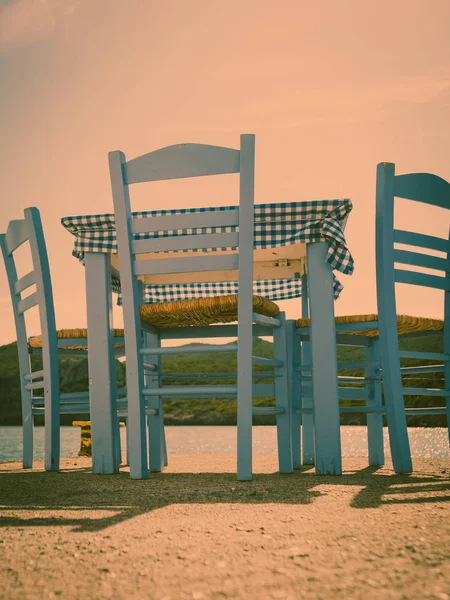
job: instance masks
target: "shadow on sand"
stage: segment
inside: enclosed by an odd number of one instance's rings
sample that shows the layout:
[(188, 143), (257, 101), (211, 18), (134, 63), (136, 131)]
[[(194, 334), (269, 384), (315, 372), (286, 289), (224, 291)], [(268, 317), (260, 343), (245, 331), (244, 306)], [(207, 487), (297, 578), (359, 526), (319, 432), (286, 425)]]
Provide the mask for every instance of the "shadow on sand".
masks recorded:
[[(238, 482), (234, 473), (167, 473), (153, 474), (146, 480), (131, 480), (128, 473), (123, 471), (116, 475), (93, 475), (90, 468), (64, 469), (58, 472), (2, 470), (0, 474), (0, 527), (70, 526), (75, 531), (99, 531), (139, 515), (174, 504), (209, 504), (218, 503), (241, 504), (309, 504), (319, 497), (334, 493), (330, 486), (356, 486), (360, 488), (350, 501), (350, 506), (357, 509), (377, 508), (383, 505), (437, 503), (450, 502), (450, 482), (447, 469), (440, 469), (441, 473), (416, 473), (409, 475), (384, 474), (377, 466), (347, 472), (340, 476), (316, 476), (313, 467), (304, 467), (302, 471), (287, 475), (276, 473), (254, 475), (252, 482)], [(93, 515), (85, 515), (86, 511), (99, 511)], [(4, 512), (15, 512), (15, 516), (8, 516)], [(72, 516), (80, 511), (79, 518)], [(54, 516), (47, 512), (58, 512)]]

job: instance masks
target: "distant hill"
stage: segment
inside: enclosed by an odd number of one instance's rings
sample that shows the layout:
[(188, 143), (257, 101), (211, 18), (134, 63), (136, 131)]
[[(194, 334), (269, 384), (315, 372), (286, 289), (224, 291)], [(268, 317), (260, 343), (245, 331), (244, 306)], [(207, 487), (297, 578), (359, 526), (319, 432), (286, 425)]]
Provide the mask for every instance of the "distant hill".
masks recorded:
[[(226, 378), (226, 373), (235, 374), (237, 357), (235, 352), (212, 352), (207, 354), (183, 354), (167, 355), (163, 357), (162, 368), (165, 385), (198, 385), (202, 383), (233, 383), (232, 377)], [(236, 403), (234, 399), (206, 399), (164, 399), (165, 424), (209, 424), (236, 424)], [(0, 425), (21, 425), (21, 407), (19, 381), (19, 373), (16, 342), (0, 347)], [(60, 357), (60, 381), (62, 392), (88, 391), (88, 368), (87, 359), (76, 357)], [(404, 340), (402, 344), (402, 349), (426, 351), (442, 352), (442, 337), (435, 336)], [(413, 426), (446, 426), (445, 414), (431, 417), (416, 416), (408, 418), (408, 425)], [(338, 361), (355, 361), (362, 358), (362, 348), (339, 346), (338, 351)], [(441, 373), (428, 377), (417, 376), (415, 380), (404, 384), (412, 387), (441, 387), (441, 382), (432, 379), (442, 377)], [(273, 344), (255, 337), (254, 342), (254, 354), (269, 358), (273, 356)], [(408, 397), (407, 406), (422, 405), (438, 405), (442, 403), (442, 398)], [(345, 414), (340, 416), (342, 424), (365, 424), (365, 415)], [(125, 364), (118, 361), (117, 366), (118, 387), (125, 387)], [(256, 424), (274, 424), (274, 416), (259, 416), (253, 419)], [(68, 415), (62, 415), (61, 424), (70, 424), (75, 417)], [(40, 357), (33, 356), (33, 369), (39, 369)], [(353, 375), (362, 375), (361, 371), (349, 370), (340, 374)], [(255, 405), (268, 403), (268, 399), (254, 399)], [(410, 360), (404, 364), (413, 365), (424, 361)], [(211, 376), (217, 373), (223, 374), (221, 378)], [(265, 371), (264, 367), (255, 367), (255, 370)], [(42, 422), (43, 417), (38, 417), (37, 423)]]

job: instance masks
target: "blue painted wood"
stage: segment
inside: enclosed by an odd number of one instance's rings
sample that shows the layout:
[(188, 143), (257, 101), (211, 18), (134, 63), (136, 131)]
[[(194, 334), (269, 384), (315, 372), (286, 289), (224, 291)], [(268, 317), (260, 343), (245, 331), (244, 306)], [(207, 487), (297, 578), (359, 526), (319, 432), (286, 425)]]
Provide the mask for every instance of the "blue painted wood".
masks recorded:
[(404, 395), (435, 396), (439, 397), (444, 396), (450, 396), (450, 390), (446, 390), (439, 388), (434, 389), (432, 388), (423, 388), (403, 387), (402, 389)]
[[(446, 292), (444, 300), (444, 354), (450, 359), (450, 293)], [(450, 390), (450, 360), (447, 360), (444, 364), (444, 387), (446, 390)], [(450, 398), (447, 397), (446, 402), (447, 428), (448, 426), (449, 444), (450, 442)], [(450, 226), (449, 229), (449, 241), (447, 255), (448, 264), (450, 265)], [(447, 273), (447, 276), (450, 276), (450, 266)]]
[(209, 256), (170, 258), (142, 260), (137, 260), (133, 261), (134, 275), (141, 275), (177, 273), (210, 271), (229, 270), (237, 270), (239, 267), (239, 257), (233, 253), (229, 255), (225, 255)]
[(442, 258), (426, 254), (402, 250), (394, 249), (394, 262), (423, 267), (426, 268), (445, 271), (448, 267), (447, 258)]
[[(164, 433), (164, 429), (162, 409), (162, 396), (157, 396), (152, 398), (152, 402), (156, 404), (156, 411), (155, 415), (147, 415), (147, 423), (149, 435), (149, 464), (151, 472), (161, 472), (165, 466), (164, 447), (163, 439)], [(149, 371), (144, 378), (144, 382), (145, 388), (154, 389), (160, 389), (161, 383), (159, 374), (161, 371), (161, 364), (160, 355), (155, 354), (150, 356), (149, 360), (156, 370)], [(150, 333), (146, 332), (144, 335), (144, 341), (145, 347), (160, 347), (161, 343), (158, 333)]]
[(35, 292), (19, 301), (17, 305), (17, 312), (20, 314), (24, 314), (28, 310), (33, 307), (39, 304), (40, 298), (38, 292)]
[(4, 243), (5, 250), (6, 256), (10, 256), (16, 249), (29, 239), (29, 232), (28, 225), (25, 219), (20, 220), (14, 220), (9, 223), (5, 234)]
[(221, 211), (219, 215), (216, 211), (199, 212), (191, 213), (185, 213), (178, 215), (166, 215), (147, 217), (133, 217), (131, 220), (131, 231), (134, 233), (145, 233), (165, 231), (169, 231), (177, 229), (201, 228), (235, 226), (239, 224), (239, 209), (236, 208), (225, 211)]
[[(393, 183), (392, 196), (408, 199), (448, 209), (450, 209), (450, 187), (447, 181), (433, 174), (425, 173), (414, 173), (410, 174), (404, 174), (395, 176)], [(392, 177), (394, 177), (394, 165), (391, 163), (381, 163), (389, 174), (392, 165)]]
[(18, 280), (14, 285), (14, 290), (15, 294), (18, 294), (36, 283), (36, 280), (34, 271), (33, 271), (18, 279)]
[(397, 243), (406, 245), (417, 246), (434, 250), (446, 253), (449, 251), (449, 241), (445, 239), (434, 236), (426, 235), (404, 230), (394, 229), (394, 242)]
[(282, 368), (274, 367), (280, 371), (281, 377), (275, 378), (275, 388), (276, 408), (283, 412), (278, 412), (276, 418), (278, 451), (279, 469), (280, 473), (291, 473), (293, 469), (292, 444), (291, 440), (292, 430), (291, 420), (292, 416), (292, 407), (289, 389), (288, 372), (286, 367), (288, 362), (287, 351), (287, 343), (285, 321), (285, 313), (279, 313), (278, 318), (283, 326), (276, 329), (274, 333), (274, 354), (275, 360), (282, 364)]
[[(58, 353), (51, 279), (45, 240), (39, 212), (36, 208), (27, 208), (24, 212), (24, 219), (9, 222), (6, 234), (1, 235), (1, 243), (11, 296), (16, 327), (21, 385), (23, 429), (23, 468), (32, 468), (33, 460), (33, 389), (43, 389), (43, 410), (45, 417), (45, 470), (59, 470), (60, 434), (59, 428), (60, 400), (58, 364)], [(43, 369), (37, 373), (31, 373), (31, 368), (25, 319), (22, 314), (34, 305), (39, 305), (39, 313), (42, 341), (42, 353)], [(13, 252), (28, 239), (34, 270), (18, 280)], [(37, 290), (22, 300), (21, 293), (34, 284)], [(42, 376), (42, 382), (32, 381)]]
[[(301, 417), (302, 427), (302, 462), (305, 466), (314, 464), (314, 433), (313, 418), (312, 414), (305, 414)], [(309, 312), (308, 276), (306, 274), (302, 276), (302, 291), (301, 312), (302, 318), (309, 318)], [(311, 356), (310, 337), (301, 337), (301, 364), (311, 364)], [(311, 396), (303, 398), (301, 405), (305, 408), (313, 408), (313, 401)]]
[[(188, 393), (191, 397), (203, 396), (225, 395), (235, 397), (238, 391), (237, 385), (224, 385), (210, 386), (200, 385), (198, 386), (189, 386), (187, 389), (182, 386), (167, 386), (155, 388), (146, 388), (142, 391), (144, 396), (157, 396), (174, 397)], [(251, 393), (251, 387), (250, 389), (250, 395)]]
[(216, 146), (200, 144), (179, 144), (159, 149), (129, 161), (123, 164), (123, 171), (124, 183), (128, 184), (180, 178), (232, 173), (238, 173), (242, 164), (240, 160), (240, 154), (238, 150)]
[[(446, 362), (450, 360), (449, 355), (445, 353), (441, 353), (413, 351), (407, 351), (401, 350), (399, 354), (401, 358), (419, 358), (431, 360), (437, 360)], [(439, 332), (435, 332), (435, 336), (439, 334)]]
[[(364, 353), (365, 359), (369, 362), (373, 361), (378, 363), (377, 367), (365, 367), (365, 376), (370, 382), (365, 386), (366, 394), (366, 406), (369, 408), (383, 409), (382, 404), (381, 371), (379, 340), (376, 338), (369, 338), (369, 345), (364, 348)], [(383, 422), (382, 415), (375, 412), (371, 414), (367, 414), (368, 446), (369, 465), (383, 465), (385, 461), (384, 452), (383, 429)]]
[(389, 436), (393, 466), (397, 473), (407, 473), (412, 471), (412, 466), (403, 400), (397, 328), (395, 293), (394, 260), (394, 165), (387, 163), (382, 163), (377, 166), (376, 197), (376, 264), (377, 298), (379, 317), (380, 348), (383, 374), (383, 379)]
[(238, 233), (213, 233), (211, 234), (183, 235), (163, 238), (152, 238), (132, 241), (132, 250), (135, 254), (151, 252), (157, 252), (174, 251), (198, 249), (205, 249), (213, 247), (238, 247)]
[(48, 258), (40, 215), (36, 208), (27, 208), (23, 211), (27, 227), (36, 283), (36, 294), (39, 299), (39, 311), (42, 340), (42, 356), (45, 373), (44, 379), (45, 383), (44, 391), (45, 403), (45, 470), (58, 470), (60, 453), (60, 419), (58, 353), (56, 341), (56, 327), (51, 280)]
[(398, 269), (394, 269), (394, 276), (395, 282), (422, 286), (435, 288), (450, 292), (450, 284), (448, 278), (417, 272)]
[(317, 474), (342, 474), (340, 431), (336, 350), (336, 339), (334, 313), (334, 299), (332, 273), (330, 265), (326, 262), (327, 246), (326, 242), (307, 244), (308, 283), (311, 320), (311, 355), (312, 379), (314, 395), (313, 399), (315, 450), (315, 465)]
[(259, 324), (260, 326), (268, 328), (276, 328), (281, 326), (280, 318), (274, 318), (259, 314), (255, 313), (252, 313), (252, 319), (255, 324)]
[[(224, 337), (233, 338), (237, 337), (237, 324), (230, 324), (228, 325), (217, 325), (197, 328), (187, 327), (161, 329), (160, 331), (161, 339), (179, 339), (202, 338), (207, 338), (211, 337), (215, 338)], [(267, 328), (257, 325), (253, 325), (253, 336), (259, 336), (259, 337), (267, 335)]]
[[(85, 414), (90, 412), (89, 393), (61, 393), (59, 389), (58, 354), (66, 354), (74, 356), (86, 356), (88, 352), (67, 350), (63, 344), (71, 344), (87, 346), (87, 340), (82, 338), (66, 339), (57, 339), (54, 309), (49, 264), (42, 225), (38, 209), (29, 207), (24, 213), (25, 218), (20, 221), (13, 221), (9, 224), (7, 233), (0, 236), (10, 288), (17, 331), (23, 415), (24, 468), (32, 467), (33, 459), (33, 414), (45, 414), (45, 469), (50, 470), (57, 470), (59, 465), (59, 414)], [(37, 298), (39, 308), (42, 340), (42, 349), (32, 349), (28, 347), (28, 338), (22, 311), (31, 307)], [(14, 250), (28, 240), (34, 270), (18, 279), (13, 254)], [(43, 369), (32, 374), (29, 359), (32, 353), (42, 355)], [(36, 285), (36, 290), (25, 303), (20, 296), (22, 292), (29, 289), (32, 285)], [(102, 362), (98, 353), (102, 346), (94, 343), (97, 353), (95, 362)], [(119, 461), (120, 448), (115, 445), (115, 461)], [(43, 396), (32, 395), (32, 391), (42, 389)], [(116, 381), (114, 371), (110, 371), (112, 380)], [(114, 411), (115, 395), (111, 387), (114, 398), (111, 402)], [(9, 248), (6, 241), (7, 236), (9, 240)], [(94, 294), (94, 299), (97, 303), (98, 299)], [(124, 405), (123, 399), (119, 404)]]
[[(146, 428), (145, 423), (145, 403), (143, 394), (144, 382), (142, 356), (139, 351), (142, 344), (139, 312), (140, 298), (138, 282), (133, 272), (133, 257), (129, 232), (129, 224), (131, 217), (130, 199), (128, 190), (128, 186), (124, 185), (125, 155), (121, 152), (117, 151), (109, 153), (109, 161), (111, 184), (115, 212), (116, 232), (120, 261), (120, 272), (123, 303), (123, 314), (125, 338), (128, 408), (128, 424), (130, 432), (130, 477), (134, 479), (146, 479), (148, 474)], [(136, 181), (140, 179), (133, 178), (128, 181)]]
[(96, 398), (91, 407), (91, 417), (93, 472), (101, 474), (118, 473), (118, 433), (115, 403), (117, 395), (115, 359), (112, 347), (112, 303), (111, 290), (110, 259), (109, 255), (102, 253), (85, 253), (85, 266), (87, 313), (87, 325), (89, 344), (88, 362), (89, 368), (89, 389), (91, 398)]
[(239, 281), (238, 308), (238, 355), (237, 366), (238, 386), (237, 409), (237, 475), (239, 480), (250, 480), (252, 476), (252, 357), (253, 339), (252, 334), (253, 298), (253, 257), (254, 235), (254, 184), (255, 140), (253, 135), (241, 135), (240, 160), (239, 243)]
[[(28, 349), (26, 326), (24, 315), (17, 310), (17, 306), (20, 301), (20, 296), (15, 293), (14, 286), (18, 278), (15, 263), (11, 254), (15, 247), (14, 243), (7, 244), (5, 234), (0, 234), (0, 244), (4, 261), (11, 297), (17, 337), (17, 344), (19, 364), (22, 412), (23, 467), (25, 469), (32, 468), (33, 464), (33, 426), (32, 403), (32, 396), (31, 391), (26, 389), (26, 385), (29, 373), (31, 369), (30, 360)], [(45, 371), (40, 371), (40, 373), (45, 373)], [(12, 248), (11, 253), (9, 248)]]
[[(152, 419), (148, 421), (157, 427), (160, 399), (165, 396), (187, 397), (233, 395), (238, 397), (238, 478), (244, 480), (252, 478), (252, 395), (275, 393), (277, 408), (258, 407), (257, 412), (264, 411), (278, 415), (280, 430), (288, 429), (288, 434), (280, 435), (280, 464), (285, 471), (291, 469), (290, 424), (289, 396), (287, 390), (287, 368), (284, 320), (267, 318), (253, 313), (253, 301), (254, 161), (254, 135), (242, 135), (240, 150), (206, 147), (199, 145), (185, 145), (162, 149), (126, 163), (124, 155), (118, 152), (110, 153), (110, 167), (116, 222), (122, 292), (127, 363), (128, 415), (130, 434), (130, 471), (133, 477), (146, 477), (142, 455), (145, 437), (140, 429), (144, 412), (151, 410)], [(239, 343), (222, 347), (223, 351), (238, 350), (237, 385), (173, 387), (158, 384), (146, 386), (141, 375), (144, 371), (143, 356), (154, 357), (181, 351), (177, 348), (143, 347), (141, 329), (154, 333), (152, 329), (139, 322), (139, 299), (137, 277), (150, 277), (154, 274), (168, 275), (194, 271), (199, 273), (198, 281), (208, 280), (208, 269), (235, 271), (239, 281), (237, 332), (236, 326), (184, 327), (177, 331), (166, 329), (158, 332), (160, 339), (190, 337), (228, 337), (237, 333)], [(132, 242), (133, 233), (165, 228), (187, 227), (185, 215), (164, 220), (156, 217), (145, 223), (132, 219), (128, 189), (128, 183), (219, 173), (240, 172), (240, 194), (239, 211), (220, 211), (217, 215), (217, 225), (236, 221), (238, 215), (239, 237), (207, 235), (193, 236), (193, 240), (175, 238), (168, 238), (160, 242)], [(269, 364), (275, 368), (274, 378), (275, 384), (252, 384), (252, 335), (275, 335), (278, 358)], [(142, 252), (169, 251), (226, 245), (239, 245), (239, 255), (208, 256), (134, 260), (135, 254)], [(190, 215), (189, 228), (201, 227), (205, 218), (211, 220), (211, 215)], [(197, 352), (196, 346), (183, 346), (182, 352)], [(167, 462), (165, 443), (162, 447), (163, 464)], [(151, 439), (156, 440), (158, 435), (151, 424)], [(199, 350), (210, 352), (219, 349), (212, 346)], [(151, 449), (150, 460), (157, 455)], [(158, 456), (158, 468), (162, 462)], [(129, 382), (134, 379), (131, 390)]]
[(300, 342), (295, 335), (295, 320), (287, 320), (286, 325), (287, 368), (289, 399), (291, 407), (291, 439), (292, 461), (293, 469), (300, 469), (301, 465), (301, 418), (300, 414), (296, 412), (300, 407), (301, 390), (299, 374), (294, 367), (300, 362)]

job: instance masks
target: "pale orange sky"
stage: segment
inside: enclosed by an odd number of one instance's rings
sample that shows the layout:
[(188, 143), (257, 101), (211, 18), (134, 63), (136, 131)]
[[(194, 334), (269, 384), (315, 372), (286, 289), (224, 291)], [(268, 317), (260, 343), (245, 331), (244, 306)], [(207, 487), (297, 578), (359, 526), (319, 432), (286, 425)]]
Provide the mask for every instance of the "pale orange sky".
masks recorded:
[[(381, 0), (369, 3), (358, 0), (320, 0), (313, 3), (300, 0), (164, 0), (0, 0), (0, 190), (0, 231), (4, 231), (9, 220), (22, 217), (24, 208), (35, 204), (41, 211), (52, 271), (58, 328), (86, 326), (84, 269), (71, 255), (73, 238), (59, 223), (64, 215), (112, 212), (107, 153), (120, 148), (131, 158), (156, 148), (178, 142), (200, 142), (238, 147), (240, 132), (256, 133), (256, 203), (350, 197), (355, 205), (347, 227), (347, 241), (355, 259), (355, 275), (339, 277), (346, 288), (335, 306), (337, 315), (376, 311), (374, 264), (375, 165), (382, 161), (396, 162), (397, 172), (430, 171), (450, 180), (449, 142), (450, 138), (450, 2), (446, 0)], [(237, 203), (235, 180), (216, 179), (137, 185), (134, 209), (229, 204)], [(440, 293), (399, 286), (398, 312), (439, 317), (443, 313)], [(420, 223), (422, 231), (448, 236), (448, 223), (437, 211), (413, 206), (402, 212), (399, 226), (409, 229)], [(4, 268), (0, 268), (1, 344), (15, 340), (15, 333)], [(290, 319), (299, 316), (299, 299), (280, 303)], [(30, 334), (38, 331), (36, 317), (30, 319)], [(116, 325), (121, 326), (120, 310), (115, 308)]]

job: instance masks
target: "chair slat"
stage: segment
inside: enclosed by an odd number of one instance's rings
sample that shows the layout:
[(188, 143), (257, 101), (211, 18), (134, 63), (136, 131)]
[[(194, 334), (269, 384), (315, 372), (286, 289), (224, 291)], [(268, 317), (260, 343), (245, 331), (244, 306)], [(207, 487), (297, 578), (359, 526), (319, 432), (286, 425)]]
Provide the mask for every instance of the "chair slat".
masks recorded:
[(45, 372), (44, 370), (40, 370), (40, 371), (31, 372), (24, 375), (24, 379), (27, 380), (31, 380), (44, 377)]
[(123, 165), (123, 174), (125, 183), (130, 184), (141, 182), (154, 181), (219, 174), (236, 173), (240, 171), (240, 150), (216, 146), (190, 143), (169, 146), (149, 153), (131, 160)]
[(438, 415), (447, 413), (447, 407), (425, 407), (423, 408), (405, 408), (405, 412), (407, 416), (412, 415), (416, 416), (417, 415)]
[(192, 272), (231, 270), (237, 270), (239, 266), (239, 258), (237, 254), (229, 255), (205, 256), (197, 257), (173, 258), (149, 260), (135, 260), (133, 264), (134, 266), (134, 273), (138, 276), (143, 275)]
[(450, 252), (450, 244), (448, 239), (413, 232), (404, 230), (400, 230), (394, 229), (394, 242), (397, 243), (406, 245), (417, 246), (445, 253)]
[(450, 185), (448, 182), (436, 175), (427, 173), (411, 173), (413, 174), (396, 175), (394, 182), (394, 196), (417, 201), (444, 208), (450, 209)]
[(394, 249), (394, 262), (422, 267), (447, 272), (450, 266), (448, 259), (429, 255), (421, 253), (404, 250)]
[(39, 303), (39, 298), (37, 292), (34, 292), (25, 298), (19, 301), (17, 305), (17, 310), (18, 314), (22, 314), (27, 310), (33, 307)]
[(253, 406), (252, 409), (252, 414), (257, 415), (275, 415), (284, 414), (285, 410), (283, 407), (275, 407), (277, 406), (269, 407), (270, 406), (264, 407), (257, 407)]
[(136, 255), (152, 252), (161, 252), (191, 250), (200, 250), (210, 248), (222, 248), (237, 247), (239, 242), (239, 233), (216, 233), (214, 234), (204, 234), (175, 236), (138, 240), (131, 241), (132, 252)]
[[(422, 352), (418, 351), (410, 351), (400, 350), (399, 353), (400, 358), (415, 358), (433, 360), (450, 362), (450, 355), (443, 353)], [(442, 334), (442, 332), (437, 331), (436, 335)]]
[(9, 256), (22, 244), (29, 239), (28, 227), (25, 220), (13, 220), (9, 222), (9, 224), (5, 236), (6, 245)]
[(448, 278), (411, 271), (399, 269), (394, 269), (395, 278), (395, 282), (416, 285), (449, 291), (450, 291), (450, 282)]
[(36, 283), (36, 279), (34, 270), (21, 278), (14, 284), (14, 290), (16, 294), (18, 294)]
[[(189, 386), (188, 391), (190, 395), (196, 395), (201, 396), (205, 395), (209, 396), (210, 395), (214, 396), (216, 394), (235, 396), (237, 393), (237, 385), (231, 385), (227, 386), (223, 385), (218, 385), (216, 386)], [(186, 386), (169, 386), (161, 388), (145, 389), (142, 392), (144, 396), (162, 396), (166, 397), (179, 396), (186, 394), (187, 390)]]
[(239, 222), (239, 208), (222, 211), (211, 211), (187, 213), (176, 215), (166, 215), (147, 217), (142, 218), (136, 217), (132, 218), (130, 224), (133, 233), (145, 233), (159, 231), (171, 231), (177, 229), (199, 228), (206, 227), (218, 227), (237, 226)]
[(267, 398), (271, 398), (275, 397), (275, 383), (270, 383), (266, 384), (262, 383), (260, 384), (253, 384), (252, 389), (252, 393), (253, 397)]
[(407, 396), (408, 395), (431, 396), (446, 397), (450, 397), (450, 390), (441, 389), (425, 388), (415, 388), (403, 387), (403, 394)]

